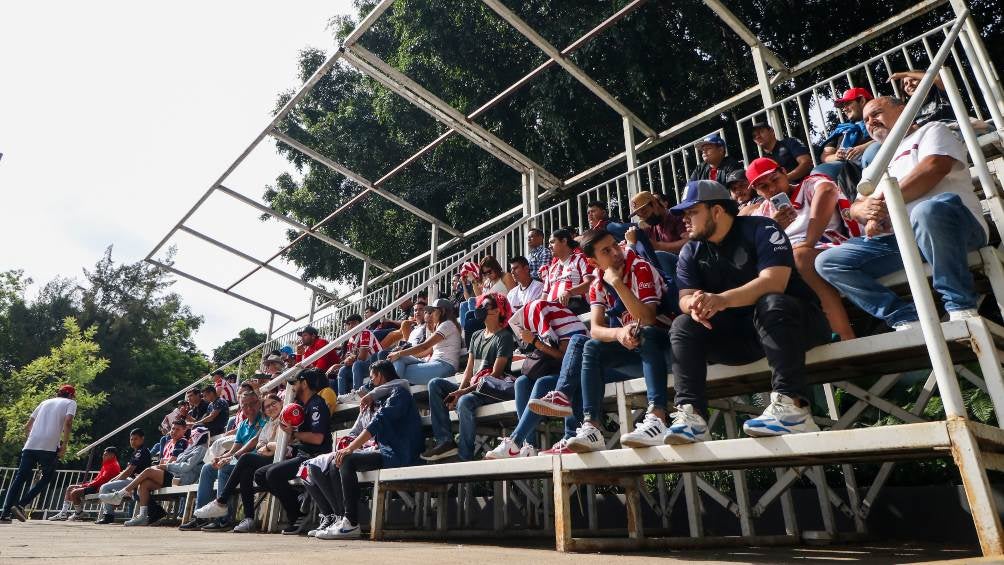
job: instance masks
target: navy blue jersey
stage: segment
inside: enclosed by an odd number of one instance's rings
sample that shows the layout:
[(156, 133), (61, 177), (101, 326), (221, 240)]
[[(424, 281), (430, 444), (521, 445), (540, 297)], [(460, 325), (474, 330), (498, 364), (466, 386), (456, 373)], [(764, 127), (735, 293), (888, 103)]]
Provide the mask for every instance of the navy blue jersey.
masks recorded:
[(303, 423), (298, 427), (298, 431), (323, 434), (324, 440), (320, 445), (312, 445), (303, 443), (296, 445), (297, 449), (307, 455), (312, 456), (332, 452), (332, 440), (330, 426), (330, 412), (325, 402), (321, 396), (315, 394), (305, 403), (300, 403), (304, 406), (305, 417)]

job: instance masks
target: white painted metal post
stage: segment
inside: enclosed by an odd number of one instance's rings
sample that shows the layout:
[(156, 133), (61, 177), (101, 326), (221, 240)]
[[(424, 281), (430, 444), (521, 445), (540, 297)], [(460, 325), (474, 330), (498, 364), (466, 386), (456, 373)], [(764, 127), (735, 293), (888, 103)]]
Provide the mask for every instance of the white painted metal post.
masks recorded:
[[(995, 122), (995, 128), (999, 130), (1004, 126), (1004, 122), (999, 121), (1000, 115), (1004, 113), (1004, 94), (997, 71), (993, 64), (980, 34), (964, 0), (949, 0), (957, 17), (965, 18), (965, 26), (960, 36), (966, 54), (969, 59), (978, 82), (984, 79), (986, 84), (979, 84)], [(992, 109), (996, 105), (996, 110)]]
[(538, 174), (536, 169), (530, 168), (528, 175), (529, 183), (528, 188), (529, 208), (531, 216), (536, 216), (540, 211), (539, 205), (540, 201), (539, 192), (539, 181)]
[(427, 294), (427, 299), (430, 303), (438, 297), (438, 289), (436, 281), (434, 277), (436, 273), (436, 264), (438, 260), (439, 232), (439, 226), (432, 224), (431, 227), (430, 257)]
[(637, 165), (637, 159), (635, 146), (634, 129), (632, 122), (626, 117), (622, 118), (625, 148), (625, 157), (627, 172), (627, 181), (629, 198), (633, 198), (639, 191), (639, 184), (636, 171)]
[(361, 292), (360, 296), (364, 297), (368, 294), (369, 276), (369, 263), (364, 260), (361, 281)]
[[(784, 138), (784, 129), (781, 120), (783, 117), (778, 116), (776, 109), (770, 107), (774, 102), (774, 97), (762, 46), (758, 44), (750, 47), (762, 100), (767, 114), (768, 124), (769, 122), (779, 140)], [(744, 135), (740, 129), (739, 136)]]
[(309, 309), (308, 323), (313, 324), (316, 310), (317, 299), (317, 295), (316, 291), (311, 294)]

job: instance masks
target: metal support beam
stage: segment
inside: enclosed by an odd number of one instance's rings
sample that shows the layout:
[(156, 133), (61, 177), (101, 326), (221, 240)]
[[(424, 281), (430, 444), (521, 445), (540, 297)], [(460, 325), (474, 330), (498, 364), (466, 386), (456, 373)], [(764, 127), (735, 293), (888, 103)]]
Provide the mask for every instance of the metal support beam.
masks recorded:
[(424, 220), (454, 235), (460, 235), (460, 231), (441, 220), (395, 195), (377, 187), (369, 180), (351, 170), (347, 167), (323, 155), (317, 151), (274, 129), (270, 134), (277, 140), (288, 145), (319, 163), (339, 173), (368, 190)]
[(319, 232), (315, 231), (310, 227), (279, 212), (220, 184), (216, 189), (254, 208), (306, 233), (311, 236), (363, 261), (367, 261), (385, 271), (391, 271), (392, 267), (353, 249), (347, 245)]
[(374, 54), (358, 45), (354, 45), (345, 49), (344, 56), (358, 69), (442, 123), (456, 130), (466, 138), (515, 169), (521, 171), (527, 168), (535, 168), (541, 171), (545, 183), (552, 187), (560, 186), (560, 180), (553, 175), (544, 171), (543, 167), (479, 125), (470, 121), (460, 112), (399, 71), (389, 65)]
[(528, 24), (498, 0), (481, 0), (537, 47), (612, 109), (624, 118), (628, 120), (649, 138), (656, 137), (657, 132), (649, 126), (605, 89), (567, 58), (555, 47)]
[(394, 0), (382, 0), (378, 5), (373, 8), (359, 23), (355, 29), (344, 39), (342, 46), (348, 46), (354, 44), (370, 29), (389, 7), (394, 3)]
[(719, 0), (704, 0), (704, 3), (751, 48), (758, 48), (763, 51), (764, 59), (770, 66), (779, 71), (786, 71), (787, 67), (779, 58), (777, 55), (761, 43), (758, 37), (747, 27), (745, 23), (741, 20)]
[(639, 180), (637, 174), (633, 174), (638, 166), (635, 148), (634, 132), (628, 119), (623, 117), (623, 130), (625, 146), (625, 156), (627, 175), (627, 183), (629, 199), (634, 197), (639, 191)]
[(427, 293), (427, 303), (430, 304), (438, 297), (438, 290), (435, 278), (435, 267), (438, 260), (439, 228), (435, 223), (431, 227), (429, 263), (429, 275)]
[(363, 261), (363, 268), (361, 276), (360, 296), (364, 297), (368, 294), (369, 278), (369, 266), (370, 266), (368, 261)]
[[(780, 139), (783, 138), (785, 130), (782, 121), (784, 117), (778, 115), (776, 109), (770, 107), (774, 104), (774, 99), (771, 80), (769, 76), (765, 59), (767, 51), (761, 46), (755, 45), (750, 48), (758, 81), (758, 85), (761, 97), (765, 108), (770, 108), (767, 112), (768, 121)], [(743, 132), (739, 132), (741, 136)]]
[[(315, 295), (318, 294), (332, 298), (336, 298), (336, 296), (321, 288), (256, 258), (189, 227), (181, 224), (178, 229), (228, 252), (242, 258), (283, 277), (293, 282), (301, 285), (312, 290)], [(229, 291), (239, 283), (234, 283), (225, 289)]]
[(146, 259), (146, 261), (167, 271), (227, 295), (231, 296), (249, 304), (291, 320), (297, 319), (290, 315), (234, 292), (209, 282), (154, 259)]
[(315, 292), (311, 294), (309, 309), (308, 320), (309, 325), (313, 323), (316, 311), (317, 301), (317, 293)]

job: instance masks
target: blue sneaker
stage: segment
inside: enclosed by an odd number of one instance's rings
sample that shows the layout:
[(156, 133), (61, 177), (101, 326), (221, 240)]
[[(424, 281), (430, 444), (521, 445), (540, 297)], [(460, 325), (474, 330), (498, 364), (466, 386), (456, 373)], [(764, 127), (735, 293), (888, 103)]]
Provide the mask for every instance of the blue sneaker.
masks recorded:
[(686, 404), (677, 407), (677, 411), (672, 414), (672, 423), (666, 431), (663, 440), (665, 444), (674, 445), (687, 444), (704, 441), (710, 439), (707, 423), (703, 417), (697, 413), (692, 405)]
[(815, 432), (821, 431), (813, 420), (809, 405), (802, 407), (797, 406), (792, 398), (780, 393), (774, 392), (771, 395), (771, 402), (761, 416), (746, 421), (743, 427), (746, 434), (752, 437), (770, 437), (787, 435), (796, 433)]

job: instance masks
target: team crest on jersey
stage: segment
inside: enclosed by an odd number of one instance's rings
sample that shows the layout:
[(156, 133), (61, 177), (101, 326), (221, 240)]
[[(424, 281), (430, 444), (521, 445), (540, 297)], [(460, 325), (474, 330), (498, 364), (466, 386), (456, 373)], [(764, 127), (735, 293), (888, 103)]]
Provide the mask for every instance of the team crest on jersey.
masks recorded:
[(315, 411), (312, 415), (312, 420), (316, 422), (317, 421), (319, 420), (320, 416), (320, 412)]

